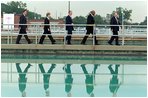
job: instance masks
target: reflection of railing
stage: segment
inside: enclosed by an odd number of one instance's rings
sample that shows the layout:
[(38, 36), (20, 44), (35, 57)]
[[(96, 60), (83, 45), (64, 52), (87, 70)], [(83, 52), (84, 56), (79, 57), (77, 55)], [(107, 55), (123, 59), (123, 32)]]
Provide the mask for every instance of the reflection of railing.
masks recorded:
[[(147, 26), (145, 25), (119, 25), (123, 28), (121, 30), (120, 28), (119, 34), (118, 36), (122, 38), (122, 45), (124, 45), (125, 37), (136, 38), (146, 38), (147, 36)], [(110, 26), (120, 26), (118, 25), (88, 25), (86, 26), (94, 26), (94, 31), (92, 36), (93, 38), (93, 45), (95, 45), (94, 39), (95, 37), (93, 36), (97, 36), (101, 37), (104, 36), (108, 37), (112, 36), (112, 33), (110, 29)], [(35, 38), (35, 44), (39, 43), (38, 42), (38, 36), (41, 36), (43, 32), (43, 26), (46, 24), (25, 24), (26, 25), (28, 25), (27, 34), (27, 35), (32, 36), (36, 37)], [(3, 29), (2, 27), (1, 33), (2, 31), (1, 36), (7, 36), (7, 44), (12, 44), (12, 36), (16, 36), (18, 35), (18, 31), (19, 29), (14, 28), (13, 30), (13, 26), (17, 26), (21, 24), (2, 24), (4, 27), (4, 25), (8, 25), (8, 29)], [(51, 24), (49, 25), (53, 27), (51, 28), (52, 36), (62, 36), (64, 39), (64, 45), (66, 42), (67, 31), (65, 29), (65, 24)], [(84, 24), (75, 24), (73, 25), (75, 29), (73, 32), (72, 36), (78, 35), (76, 36), (78, 37), (82, 37), (84, 36), (86, 31), (85, 28), (86, 24), (85, 26)], [(49, 34), (44, 34), (47, 35), (51, 35)], [(21, 34), (19, 35), (23, 35), (25, 34)], [(23, 24), (20, 25), (24, 25), (24, 24)]]

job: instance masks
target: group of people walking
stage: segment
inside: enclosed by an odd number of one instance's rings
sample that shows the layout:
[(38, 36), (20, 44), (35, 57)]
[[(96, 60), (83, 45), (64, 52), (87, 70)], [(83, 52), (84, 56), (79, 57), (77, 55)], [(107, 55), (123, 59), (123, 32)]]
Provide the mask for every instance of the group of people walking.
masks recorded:
[[(87, 18), (87, 22), (86, 25), (87, 23), (86, 29), (87, 31), (85, 36), (84, 37), (81, 42), (82, 45), (85, 45), (87, 39), (90, 34), (92, 34), (94, 39), (95, 45), (99, 45), (94, 30), (95, 21), (94, 17), (96, 13), (93, 9), (89, 14)], [(16, 44), (20, 44), (20, 41), (23, 34), (24, 36), (28, 42), (28, 44), (30, 44), (33, 42), (28, 38), (26, 30), (27, 28), (27, 21), (26, 16), (28, 11), (26, 9), (22, 12), (24, 13), (20, 16), (19, 28), (20, 27), (19, 35), (17, 37)], [(119, 27), (120, 23), (118, 19), (118, 13), (116, 12), (114, 12), (114, 16), (111, 18), (110, 23), (111, 30), (113, 33), (113, 34), (109, 41), (108, 42), (109, 45), (114, 45), (112, 44), (113, 40), (115, 40), (115, 44), (118, 45), (119, 45), (119, 43), (118, 39), (119, 39), (118, 35)], [(50, 39), (52, 44), (56, 44), (56, 42), (54, 38), (52, 37), (50, 27), (50, 15), (49, 11), (46, 15), (46, 17), (44, 21), (44, 30), (43, 34), (40, 39), (39, 42), (39, 44), (43, 44), (43, 42), (46, 36), (47, 33), (49, 38)], [(71, 43), (71, 38), (73, 29), (74, 31), (72, 16), (72, 11), (70, 11), (72, 10), (68, 11), (68, 15), (65, 20), (66, 27), (67, 33), (66, 40), (66, 42), (69, 46)], [(116, 26), (113, 26), (114, 25)]]

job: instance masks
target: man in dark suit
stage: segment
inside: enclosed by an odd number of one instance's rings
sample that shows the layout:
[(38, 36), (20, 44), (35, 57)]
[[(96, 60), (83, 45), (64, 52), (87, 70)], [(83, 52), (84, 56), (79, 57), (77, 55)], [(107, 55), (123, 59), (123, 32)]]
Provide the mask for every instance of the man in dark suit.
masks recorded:
[[(96, 37), (94, 33), (94, 26), (93, 25), (95, 24), (94, 15), (95, 17), (95, 11), (93, 9), (88, 16), (87, 19), (87, 23), (86, 30), (87, 30), (86, 34), (81, 42), (81, 44), (85, 45), (85, 43), (87, 39), (90, 34), (90, 33), (94, 36), (95, 44), (96, 46), (98, 44), (98, 40), (97, 42)], [(92, 26), (90, 26), (91, 24)]]
[[(20, 29), (19, 34), (17, 37), (16, 42), (16, 44), (20, 44), (19, 42), (21, 39), (23, 33), (25, 38), (28, 42), (28, 44), (30, 44), (33, 42), (28, 38), (26, 30), (27, 29), (27, 25), (24, 24), (27, 24), (27, 21), (26, 16), (28, 12), (26, 9), (22, 12), (24, 13), (20, 16), (20, 21), (19, 22), (20, 26), (19, 24)], [(22, 23), (23, 25), (21, 25)]]
[(71, 38), (72, 32), (74, 29), (72, 23), (73, 25), (72, 17), (71, 19), (72, 13), (72, 11), (70, 11), (69, 10), (68, 15), (66, 18), (66, 27), (67, 33), (66, 40), (68, 45), (71, 44)]
[[(50, 39), (52, 44), (55, 44), (56, 41), (53, 39), (52, 34), (51, 36), (50, 25), (49, 26), (50, 22), (50, 15), (49, 11), (46, 15), (46, 17), (44, 21), (44, 25), (45, 23), (44, 28), (44, 33), (43, 34), (50, 34), (50, 35), (48, 35), (49, 39)], [(40, 39), (39, 44), (43, 44), (44, 38), (45, 40), (46, 35), (42, 35)]]
[[(110, 21), (110, 25), (117, 25), (115, 26), (111, 26), (111, 30), (113, 33), (113, 35), (108, 42), (108, 44), (112, 45), (113, 40), (115, 39), (115, 44), (118, 45), (119, 45), (118, 39), (119, 37), (118, 36), (119, 26), (117, 26), (121, 24), (120, 23), (118, 19), (118, 13), (116, 12), (114, 12), (114, 16), (112, 17)], [(115, 36), (114, 37), (114, 35), (115, 35)]]

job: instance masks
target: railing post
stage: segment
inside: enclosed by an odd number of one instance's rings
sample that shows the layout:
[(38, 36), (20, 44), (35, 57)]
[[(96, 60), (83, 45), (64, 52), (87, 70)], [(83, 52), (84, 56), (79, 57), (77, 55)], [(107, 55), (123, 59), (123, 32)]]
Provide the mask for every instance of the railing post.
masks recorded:
[(111, 32), (110, 28), (109, 27), (108, 32), (108, 39), (110, 39), (111, 35), (110, 31)]
[(124, 38), (124, 26), (122, 24), (122, 44), (123, 46), (125, 41)]
[(64, 35), (64, 44), (65, 46), (66, 38), (67, 32), (65, 32)]
[(12, 24), (11, 27), (11, 34), (10, 32), (11, 36), (11, 45), (12, 43)]
[(9, 28), (9, 23), (8, 25), (8, 33), (9, 31), (7, 38), (7, 44), (9, 44), (9, 37), (10, 33)]
[(93, 35), (93, 45), (95, 45), (95, 30), (96, 28), (94, 24), (93, 29), (94, 27), (93, 33), (92, 37)]
[(134, 37), (134, 33), (132, 29), (132, 39)]
[(64, 24), (64, 28), (65, 26), (64, 31), (64, 40), (63, 38), (64, 45), (65, 45), (67, 32), (66, 28), (66, 24)]
[(35, 35), (36, 33), (36, 38), (35, 39), (36, 43), (35, 44), (39, 43), (37, 41), (37, 33), (38, 35), (37, 28), (37, 24), (36, 26), (36, 31)]

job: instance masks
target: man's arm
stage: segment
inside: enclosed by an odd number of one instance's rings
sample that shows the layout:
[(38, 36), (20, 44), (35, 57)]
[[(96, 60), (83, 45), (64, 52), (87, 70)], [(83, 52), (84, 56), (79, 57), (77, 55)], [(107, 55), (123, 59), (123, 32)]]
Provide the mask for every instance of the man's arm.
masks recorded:
[[(115, 19), (111, 18), (110, 23), (110, 25), (113, 25), (114, 24), (114, 20)], [(110, 26), (112, 31), (113, 31), (114, 26)]]

